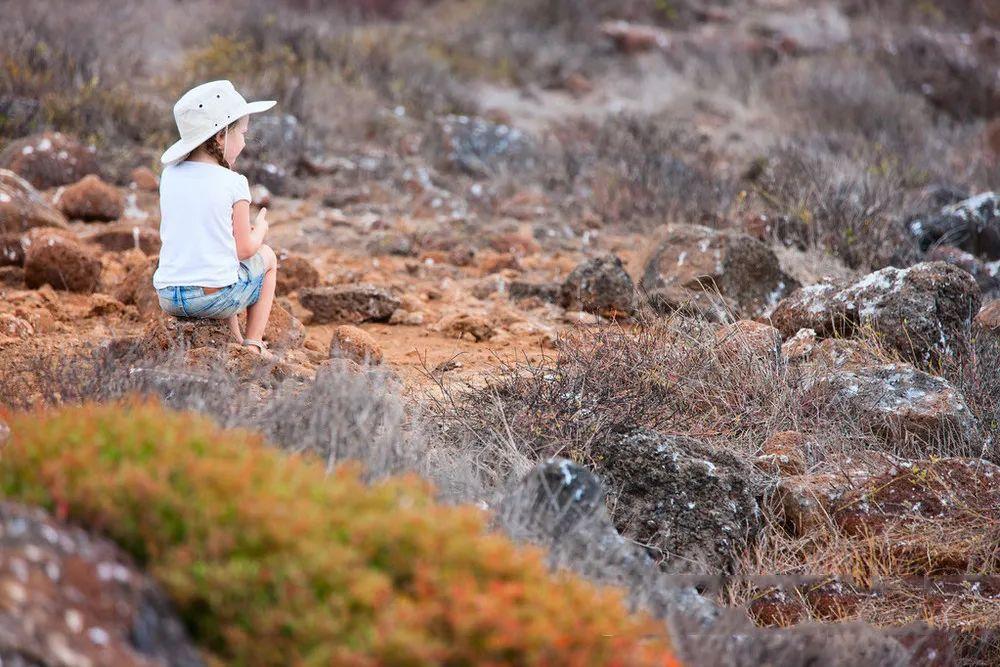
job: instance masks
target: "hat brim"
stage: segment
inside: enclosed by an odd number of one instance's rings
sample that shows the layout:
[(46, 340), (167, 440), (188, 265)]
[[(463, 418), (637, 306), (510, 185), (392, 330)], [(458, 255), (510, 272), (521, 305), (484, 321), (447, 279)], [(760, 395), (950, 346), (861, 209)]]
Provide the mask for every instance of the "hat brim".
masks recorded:
[[(211, 129), (204, 133), (179, 140), (169, 147), (161, 156), (161, 164), (170, 165), (181, 161), (205, 141), (215, 134), (217, 130)], [(245, 116), (255, 113), (259, 113), (270, 109), (276, 105), (276, 101), (267, 100), (248, 103), (235, 115), (234, 122)]]

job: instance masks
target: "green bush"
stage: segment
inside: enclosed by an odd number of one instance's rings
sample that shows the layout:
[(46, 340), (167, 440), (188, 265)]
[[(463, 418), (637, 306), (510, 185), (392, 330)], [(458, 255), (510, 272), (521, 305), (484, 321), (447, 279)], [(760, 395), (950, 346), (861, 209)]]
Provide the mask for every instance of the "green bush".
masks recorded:
[(128, 551), (165, 587), (198, 643), (221, 662), (249, 665), (331, 664), (344, 665), (675, 665), (663, 627), (646, 617), (628, 615), (617, 590), (601, 589), (567, 574), (550, 575), (536, 550), (519, 548), (501, 536), (486, 532), (481, 511), (436, 505), (429, 485), (415, 477), (396, 478), (368, 487), (349, 466), (328, 477), (316, 461), (282, 455), (249, 432), (222, 430), (203, 417), (167, 411), (154, 403), (139, 401), (0, 415), (13, 429), (0, 461), (0, 490), (6, 497), (47, 508), (58, 516), (109, 536)]

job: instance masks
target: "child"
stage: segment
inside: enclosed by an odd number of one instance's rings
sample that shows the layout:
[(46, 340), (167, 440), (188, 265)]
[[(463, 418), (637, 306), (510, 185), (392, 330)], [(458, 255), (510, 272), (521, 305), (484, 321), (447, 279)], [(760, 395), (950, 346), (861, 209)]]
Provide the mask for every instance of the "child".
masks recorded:
[[(164, 167), (160, 182), (161, 232), (162, 245), (153, 282), (162, 309), (168, 314), (181, 317), (227, 319), (236, 340), (253, 347), (263, 356), (271, 356), (262, 340), (274, 298), (277, 264), (275, 252), (262, 242), (269, 228), (263, 207), (250, 226), (250, 194), (247, 178), (231, 169), (244, 146), (250, 113), (262, 112), (276, 105), (274, 101), (246, 102), (229, 81), (216, 81), (199, 85), (183, 95), (174, 107), (174, 115), (181, 138), (160, 157)], [(246, 336), (241, 336), (237, 314), (247, 309)]]

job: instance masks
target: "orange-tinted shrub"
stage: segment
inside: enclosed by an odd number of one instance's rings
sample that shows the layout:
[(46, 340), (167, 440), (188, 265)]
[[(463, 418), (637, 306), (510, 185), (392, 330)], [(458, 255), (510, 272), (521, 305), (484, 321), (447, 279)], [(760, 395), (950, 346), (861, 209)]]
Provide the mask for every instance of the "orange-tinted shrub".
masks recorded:
[(134, 402), (5, 415), (13, 431), (0, 459), (0, 491), (9, 498), (43, 506), (61, 516), (112, 537), (146, 567), (171, 596), (196, 640), (215, 657), (228, 663), (252, 665), (673, 665), (663, 627), (647, 617), (628, 615), (619, 594), (565, 574), (550, 575), (536, 550), (519, 548), (501, 536), (486, 532), (479, 510), (436, 505), (429, 485), (415, 477), (397, 478), (372, 486), (363, 485), (354, 469), (342, 468), (328, 478), (318, 463), (281, 454), (247, 432), (221, 430), (203, 417), (167, 411), (152, 403)]

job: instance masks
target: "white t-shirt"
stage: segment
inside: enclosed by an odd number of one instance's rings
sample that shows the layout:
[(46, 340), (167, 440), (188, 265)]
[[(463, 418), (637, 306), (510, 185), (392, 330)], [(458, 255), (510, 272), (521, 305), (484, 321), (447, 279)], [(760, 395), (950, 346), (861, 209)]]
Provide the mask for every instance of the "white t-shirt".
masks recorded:
[(176, 286), (224, 287), (237, 281), (239, 263), (232, 223), (233, 205), (240, 200), (251, 200), (248, 182), (245, 176), (218, 165), (202, 162), (184, 161), (164, 168), (160, 182), (160, 206), (161, 212), (160, 233), (162, 245), (157, 269), (153, 277), (154, 289)]

